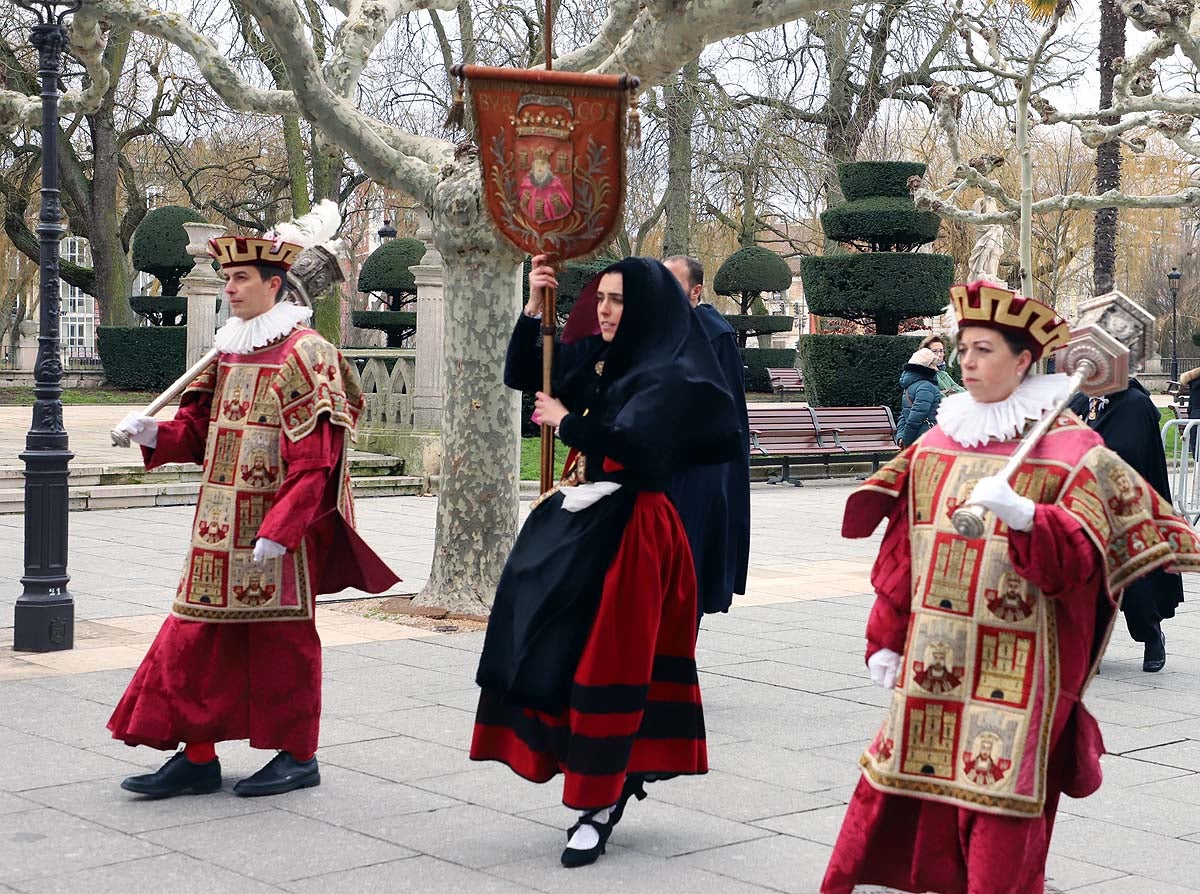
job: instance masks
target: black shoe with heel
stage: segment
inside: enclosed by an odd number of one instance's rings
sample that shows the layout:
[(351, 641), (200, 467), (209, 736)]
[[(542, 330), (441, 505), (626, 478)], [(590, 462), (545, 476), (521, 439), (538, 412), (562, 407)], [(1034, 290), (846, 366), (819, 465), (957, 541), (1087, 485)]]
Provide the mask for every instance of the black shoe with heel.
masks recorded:
[(589, 849), (583, 849), (567, 847), (562, 853), (561, 858), (562, 865), (567, 868), (576, 868), (592, 864), (606, 851), (606, 844), (615, 822), (612, 818), (606, 823), (600, 822), (594, 818), (599, 811), (589, 811), (581, 816), (580, 820), (567, 831), (568, 843), (582, 825), (589, 825), (596, 830), (598, 837), (597, 843)]
[(151, 798), (164, 798), (184, 794), (204, 794), (216, 792), (221, 788), (221, 770), (219, 760), (215, 759), (207, 763), (197, 764), (187, 759), (184, 751), (175, 754), (158, 770), (153, 773), (128, 777), (120, 784), (122, 789)]
[(630, 797), (634, 797), (639, 801), (644, 800), (647, 796), (644, 786), (645, 778), (637, 775), (631, 775), (626, 777), (620, 798), (612, 810), (609, 826), (614, 828), (623, 816), (626, 805)]

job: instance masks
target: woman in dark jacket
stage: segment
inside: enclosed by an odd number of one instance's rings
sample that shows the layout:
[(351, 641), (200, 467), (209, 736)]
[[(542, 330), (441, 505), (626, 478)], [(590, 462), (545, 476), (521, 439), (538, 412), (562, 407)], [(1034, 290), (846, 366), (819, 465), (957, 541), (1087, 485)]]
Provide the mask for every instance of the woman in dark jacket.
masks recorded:
[[(583, 866), (598, 859), (630, 796), (644, 797), (643, 781), (708, 771), (704, 727), (694, 652), (697, 587), (691, 552), (678, 513), (664, 492), (680, 466), (728, 461), (741, 455), (745, 437), (715, 355), (675, 278), (656, 260), (629, 257), (606, 270), (582, 292), (567, 322), (553, 368), (554, 398), (538, 391), (536, 420), (556, 427), (570, 451), (563, 483), (538, 501), (520, 532), (499, 582), (477, 675), (481, 691), (470, 758), (502, 761), (524, 778), (541, 783), (564, 774), (563, 803), (583, 814), (569, 831), (563, 866)], [(555, 285), (552, 269), (535, 257), (529, 303), (514, 330), (506, 360), (505, 383), (518, 391), (541, 388), (540, 301), (543, 288)]]
[(897, 443), (902, 447), (909, 447), (936, 423), (937, 410), (942, 398), (937, 379), (937, 358), (929, 348), (921, 348), (911, 356), (900, 377), (900, 384), (902, 391), (902, 408), (897, 430)]

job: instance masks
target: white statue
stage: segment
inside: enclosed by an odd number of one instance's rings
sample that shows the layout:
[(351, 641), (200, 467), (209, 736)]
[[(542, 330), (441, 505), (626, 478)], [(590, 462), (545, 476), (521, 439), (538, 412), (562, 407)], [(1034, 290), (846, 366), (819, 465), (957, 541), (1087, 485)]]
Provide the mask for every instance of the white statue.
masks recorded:
[[(969, 256), (967, 281), (985, 280), (1002, 284), (998, 271), (1004, 248), (1004, 224), (989, 224), (977, 227), (978, 236)], [(972, 209), (975, 213), (988, 214), (998, 210), (998, 204), (993, 197), (984, 195), (973, 204)]]

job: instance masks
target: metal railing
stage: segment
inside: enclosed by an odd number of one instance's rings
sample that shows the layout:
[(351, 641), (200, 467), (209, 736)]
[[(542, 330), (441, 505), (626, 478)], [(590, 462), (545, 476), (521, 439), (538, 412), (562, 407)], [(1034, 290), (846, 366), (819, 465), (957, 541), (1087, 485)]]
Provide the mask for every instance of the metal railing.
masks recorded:
[(76, 372), (102, 372), (103, 367), (99, 356), (94, 348), (83, 346), (60, 345), (60, 354), (64, 370), (68, 370)]
[(1168, 421), (1161, 431), (1166, 456), (1174, 508), (1194, 525), (1200, 517), (1200, 419), (1177, 419)]

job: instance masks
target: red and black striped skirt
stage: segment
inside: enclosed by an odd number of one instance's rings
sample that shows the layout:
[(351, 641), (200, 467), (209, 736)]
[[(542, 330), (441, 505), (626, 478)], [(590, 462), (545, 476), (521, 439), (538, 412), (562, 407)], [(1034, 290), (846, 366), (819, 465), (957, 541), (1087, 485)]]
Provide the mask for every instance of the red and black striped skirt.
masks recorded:
[(481, 691), (470, 755), (473, 760), (500, 760), (524, 778), (540, 783), (564, 773), (564, 805), (579, 810), (601, 809), (618, 801), (627, 774), (681, 775), (708, 771), (703, 714), (694, 656), (697, 612), (694, 567), (686, 536), (675, 508), (662, 493), (643, 493), (638, 496), (613, 562), (606, 574), (599, 608), (573, 679), (569, 707), (554, 714), (514, 705), (502, 695), (486, 688)]

